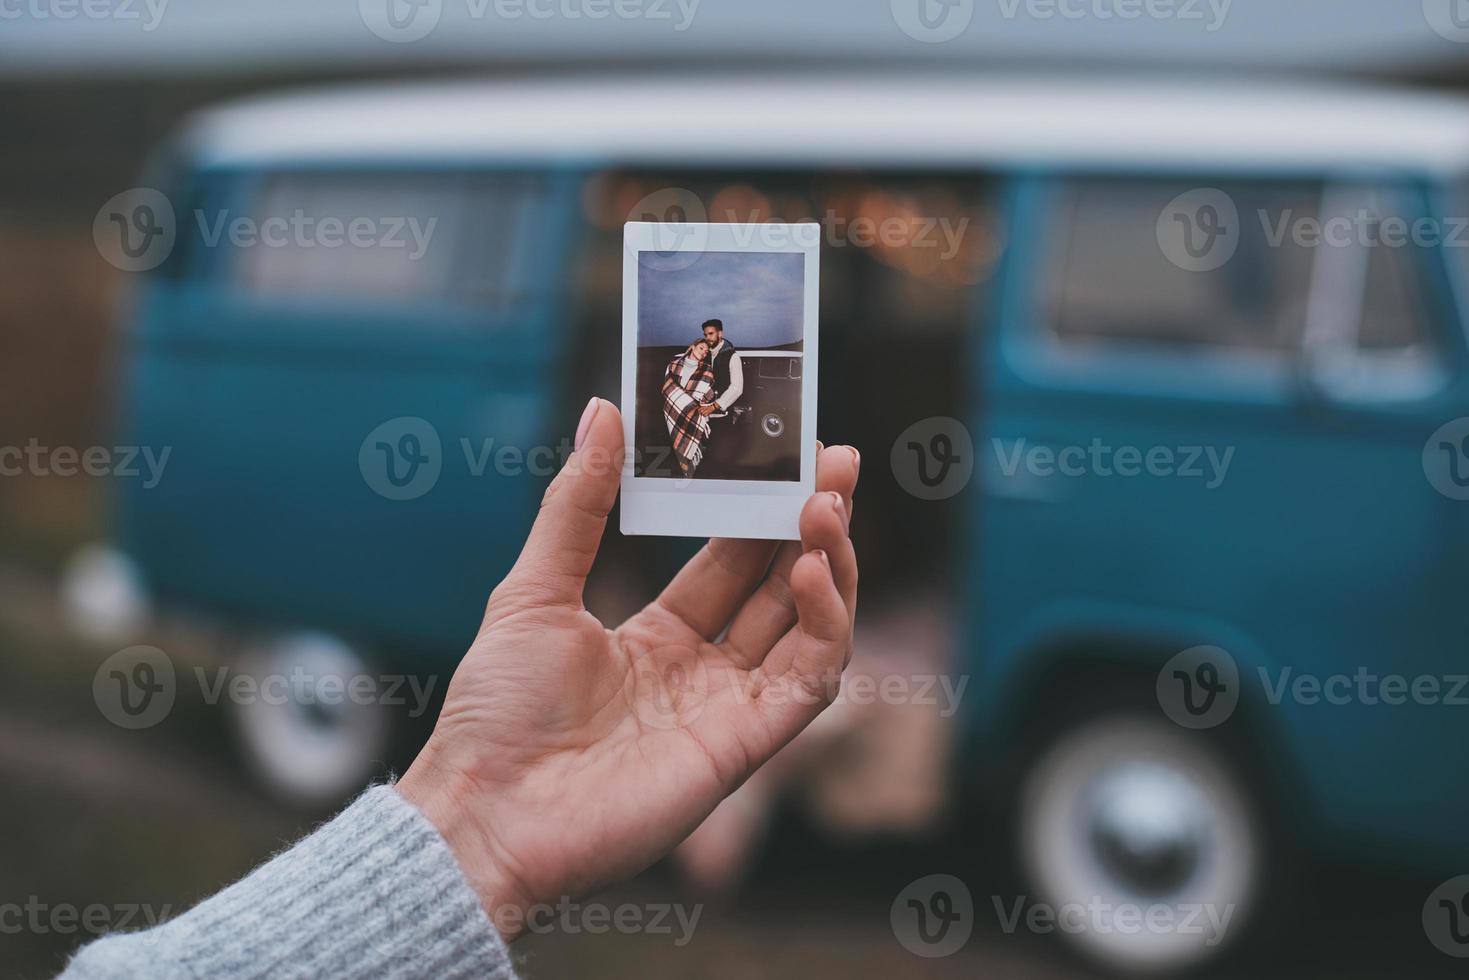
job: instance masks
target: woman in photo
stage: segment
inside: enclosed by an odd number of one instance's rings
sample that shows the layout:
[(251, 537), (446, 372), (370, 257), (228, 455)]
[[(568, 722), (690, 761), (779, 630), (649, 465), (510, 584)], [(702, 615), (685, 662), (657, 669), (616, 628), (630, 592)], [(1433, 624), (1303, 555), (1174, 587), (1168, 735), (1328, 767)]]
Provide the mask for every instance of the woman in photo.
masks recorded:
[(692, 477), (702, 458), (704, 443), (710, 432), (707, 414), (699, 407), (713, 401), (714, 376), (707, 342), (700, 340), (692, 344), (681, 354), (674, 357), (667, 367), (662, 385), (663, 413), (678, 464), (685, 477)]

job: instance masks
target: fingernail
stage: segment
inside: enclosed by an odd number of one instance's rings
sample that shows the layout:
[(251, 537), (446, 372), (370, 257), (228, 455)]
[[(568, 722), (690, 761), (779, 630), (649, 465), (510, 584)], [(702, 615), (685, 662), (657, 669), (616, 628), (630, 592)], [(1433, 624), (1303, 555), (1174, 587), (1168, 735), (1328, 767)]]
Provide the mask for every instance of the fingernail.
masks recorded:
[(574, 439), (574, 450), (579, 450), (600, 406), (601, 400), (595, 396), (590, 399), (585, 408), (579, 422)]
[(844, 501), (840, 493), (828, 491), (828, 495), (832, 498), (832, 506), (837, 515), (842, 521), (845, 529), (848, 525), (848, 517)]
[(855, 447), (849, 446), (847, 448), (850, 450), (854, 458), (855, 466), (858, 473), (860, 474), (861, 458), (859, 451)]
[(823, 549), (813, 549), (810, 553), (819, 558), (823, 564), (829, 567), (829, 560), (826, 553)]

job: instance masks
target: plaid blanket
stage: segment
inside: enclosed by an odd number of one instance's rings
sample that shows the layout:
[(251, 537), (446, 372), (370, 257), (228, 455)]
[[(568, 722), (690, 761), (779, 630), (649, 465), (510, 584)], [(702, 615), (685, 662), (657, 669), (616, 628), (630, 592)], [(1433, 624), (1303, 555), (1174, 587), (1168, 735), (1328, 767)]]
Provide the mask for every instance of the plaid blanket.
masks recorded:
[(681, 381), (680, 376), (685, 360), (684, 353), (673, 357), (666, 370), (662, 386), (664, 419), (670, 435), (673, 448), (685, 465), (686, 471), (691, 473), (701, 461), (704, 441), (710, 432), (708, 419), (697, 410), (699, 405), (713, 400), (714, 377), (710, 360), (706, 359), (698, 364), (686, 382)]

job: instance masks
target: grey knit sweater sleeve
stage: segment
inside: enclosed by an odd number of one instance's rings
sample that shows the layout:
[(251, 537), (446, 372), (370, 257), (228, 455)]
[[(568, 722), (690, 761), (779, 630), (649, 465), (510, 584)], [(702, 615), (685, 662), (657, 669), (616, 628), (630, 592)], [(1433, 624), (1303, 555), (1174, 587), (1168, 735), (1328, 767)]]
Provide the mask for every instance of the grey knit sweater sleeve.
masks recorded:
[(515, 980), (508, 952), (444, 841), (421, 813), (390, 786), (369, 789), (335, 818), (243, 879), (177, 918), (150, 930), (104, 937), (81, 949), (61, 976), (66, 980), (148, 977), (169, 980), (272, 978), (481, 978)]

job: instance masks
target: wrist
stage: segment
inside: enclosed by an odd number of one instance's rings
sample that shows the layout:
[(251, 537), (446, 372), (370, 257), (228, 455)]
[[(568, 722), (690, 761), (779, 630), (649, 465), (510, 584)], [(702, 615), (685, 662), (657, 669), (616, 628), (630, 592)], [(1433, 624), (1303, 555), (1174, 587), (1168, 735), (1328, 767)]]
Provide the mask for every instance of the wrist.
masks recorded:
[(395, 786), (397, 791), (423, 814), (443, 838), (494, 927), (508, 946), (524, 931), (527, 914), (534, 904), (534, 898), (520, 883), (499, 843), (478, 815), (485, 811), (475, 803), (479, 787), (470, 776), (433, 758), (431, 741)]

